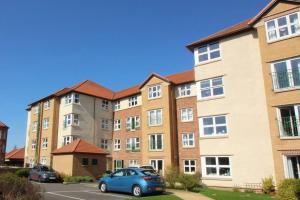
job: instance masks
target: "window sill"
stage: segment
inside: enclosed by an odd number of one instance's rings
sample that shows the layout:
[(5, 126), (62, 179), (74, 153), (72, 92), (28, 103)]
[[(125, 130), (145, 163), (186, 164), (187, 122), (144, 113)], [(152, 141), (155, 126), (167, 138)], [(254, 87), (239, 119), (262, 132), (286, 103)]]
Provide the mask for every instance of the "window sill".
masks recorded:
[(163, 96), (158, 96), (160, 97), (150, 98), (148, 96), (148, 99), (149, 101), (154, 100), (161, 99), (162, 97)]
[(165, 150), (162, 149), (160, 150), (149, 150), (149, 152), (163, 152)]
[(189, 123), (194, 122), (194, 120), (191, 120), (187, 121), (180, 121), (183, 123)]
[(224, 135), (216, 136), (205, 136), (201, 135), (203, 136), (200, 135), (200, 140), (203, 139), (218, 139), (225, 138), (229, 138), (228, 134)]
[(148, 123), (148, 127), (157, 127), (162, 126), (162, 124), (154, 125), (149, 125)]
[(114, 150), (114, 152), (122, 151), (120, 150), (122, 149), (118, 149)]
[(280, 136), (280, 139), (283, 140), (300, 140), (300, 136)]
[(204, 101), (208, 101), (212, 100), (225, 98), (225, 95), (221, 95), (219, 96), (215, 96), (202, 98), (198, 98), (197, 101), (200, 102)]
[(216, 62), (220, 61), (223, 59), (220, 57), (218, 58), (209, 60), (201, 62), (196, 63), (195, 67), (201, 66)]
[(180, 99), (192, 97), (195, 97), (197, 95), (187, 95), (183, 96), (179, 96), (175, 98), (177, 99)]
[(183, 149), (194, 149), (196, 147), (194, 146), (182, 146)]
[(214, 177), (204, 176), (203, 175), (202, 180), (215, 180), (228, 181), (232, 181), (232, 177)]
[(274, 89), (272, 90), (276, 93), (289, 92), (287, 91), (299, 90), (300, 88), (300, 86), (296, 86), (298, 87), (288, 88), (278, 89)]

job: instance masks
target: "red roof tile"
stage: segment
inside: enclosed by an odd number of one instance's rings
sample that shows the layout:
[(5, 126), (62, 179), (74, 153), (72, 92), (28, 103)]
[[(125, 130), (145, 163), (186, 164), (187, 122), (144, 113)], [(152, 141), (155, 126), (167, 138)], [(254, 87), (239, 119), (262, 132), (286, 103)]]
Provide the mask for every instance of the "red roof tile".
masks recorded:
[(139, 94), (140, 92), (140, 88), (139, 90), (140, 85), (137, 85), (132, 87), (116, 92), (114, 96), (114, 99), (119, 99), (130, 96), (131, 95)]
[(78, 153), (95, 154), (108, 154), (108, 152), (107, 152), (93, 144), (91, 144), (81, 139), (77, 139), (71, 143), (53, 151), (52, 150), (52, 154), (67, 154)]
[(187, 71), (180, 73), (175, 74), (166, 76), (166, 78), (172, 82), (173, 83), (177, 85), (177, 84), (181, 84), (195, 81), (195, 79), (194, 70), (191, 70)]
[(25, 149), (26, 148), (21, 148), (19, 149), (14, 149), (11, 151), (5, 154), (5, 159), (23, 159), (24, 161)]

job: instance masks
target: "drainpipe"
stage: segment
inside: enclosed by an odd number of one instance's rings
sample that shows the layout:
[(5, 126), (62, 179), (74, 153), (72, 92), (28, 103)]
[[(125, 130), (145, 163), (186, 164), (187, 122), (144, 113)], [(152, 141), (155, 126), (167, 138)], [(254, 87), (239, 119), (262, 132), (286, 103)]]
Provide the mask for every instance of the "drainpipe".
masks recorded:
[(38, 103), (38, 113), (37, 128), (36, 144), (35, 155), (35, 165), (39, 164), (39, 158), (40, 150), (40, 146), (41, 140), (40, 142), (41, 136), (40, 138), (41, 130), (41, 126), (40, 128), (41, 122), (41, 103)]

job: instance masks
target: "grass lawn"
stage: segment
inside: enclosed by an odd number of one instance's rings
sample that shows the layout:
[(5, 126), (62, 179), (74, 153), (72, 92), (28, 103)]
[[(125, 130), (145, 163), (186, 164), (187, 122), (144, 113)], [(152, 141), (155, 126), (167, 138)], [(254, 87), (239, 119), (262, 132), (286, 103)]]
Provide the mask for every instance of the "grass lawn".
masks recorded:
[(226, 191), (218, 190), (207, 188), (201, 190), (200, 193), (215, 200), (275, 200), (275, 197), (271, 197), (267, 195), (263, 194), (249, 193), (238, 192)]
[(136, 198), (134, 197), (127, 200), (182, 200), (182, 199), (174, 195), (156, 195), (152, 196), (148, 196), (140, 198)]

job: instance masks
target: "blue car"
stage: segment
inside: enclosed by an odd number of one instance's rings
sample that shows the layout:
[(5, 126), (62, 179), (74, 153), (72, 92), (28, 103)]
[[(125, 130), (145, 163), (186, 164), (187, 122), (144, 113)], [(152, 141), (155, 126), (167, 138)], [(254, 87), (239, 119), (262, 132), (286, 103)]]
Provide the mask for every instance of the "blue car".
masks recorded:
[(99, 180), (99, 187), (100, 191), (104, 193), (110, 191), (117, 192), (132, 193), (134, 196), (139, 197), (146, 194), (159, 193), (163, 193), (165, 190), (165, 183), (163, 179), (153, 170), (137, 168), (127, 168), (125, 169), (121, 169), (107, 176), (103, 177)]

